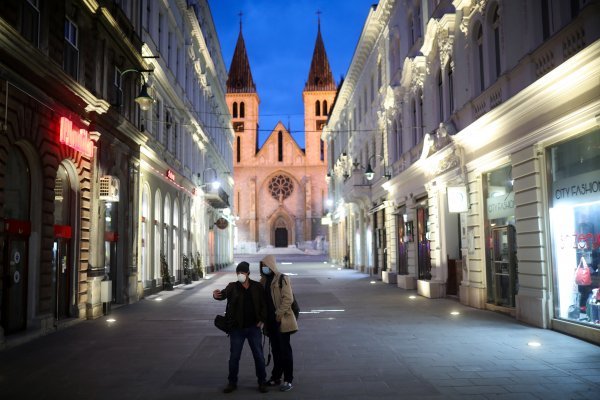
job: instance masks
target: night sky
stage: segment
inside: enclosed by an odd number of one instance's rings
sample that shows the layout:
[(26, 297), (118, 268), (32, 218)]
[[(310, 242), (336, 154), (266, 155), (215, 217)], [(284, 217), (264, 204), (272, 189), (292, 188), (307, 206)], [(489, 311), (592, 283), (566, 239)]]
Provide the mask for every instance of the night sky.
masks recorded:
[(321, 11), (321, 32), (335, 81), (339, 85), (340, 77), (346, 74), (365, 21), (371, 6), (377, 0), (208, 0), (219, 38), (226, 68), (229, 69), (239, 30), (239, 12), (243, 13), (243, 33), (253, 76), (261, 102), (259, 107), (260, 123), (259, 141), (261, 145), (279, 120), (291, 128), (292, 134), (300, 146), (304, 149), (304, 131), (302, 93), (308, 74), (317, 32), (317, 11)]

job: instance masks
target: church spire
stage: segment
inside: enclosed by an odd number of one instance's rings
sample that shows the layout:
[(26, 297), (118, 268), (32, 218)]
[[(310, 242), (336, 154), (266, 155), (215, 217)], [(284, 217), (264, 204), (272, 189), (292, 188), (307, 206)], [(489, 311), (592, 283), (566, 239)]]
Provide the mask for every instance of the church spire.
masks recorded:
[(320, 11), (318, 11), (318, 30), (310, 69), (308, 79), (305, 85), (304, 91), (336, 90), (336, 86), (335, 83), (325, 49), (321, 34), (320, 25)]
[(253, 79), (247, 54), (244, 39), (242, 33), (242, 22), (240, 16), (240, 30), (233, 57), (231, 63), (227, 83), (227, 93), (256, 93), (256, 88)]

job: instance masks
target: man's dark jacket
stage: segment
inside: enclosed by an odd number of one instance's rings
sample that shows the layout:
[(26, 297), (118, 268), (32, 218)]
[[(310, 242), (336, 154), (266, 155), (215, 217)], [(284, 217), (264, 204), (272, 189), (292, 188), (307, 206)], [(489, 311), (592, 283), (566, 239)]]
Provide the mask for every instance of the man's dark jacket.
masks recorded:
[(257, 320), (264, 323), (266, 321), (267, 311), (264, 293), (264, 289), (260, 283), (249, 279), (250, 285), (246, 290), (240, 282), (230, 282), (225, 289), (221, 291), (222, 296), (219, 300), (228, 300), (227, 310), (227, 316), (231, 318), (235, 321), (234, 329), (238, 329), (242, 327), (244, 319), (243, 313), (244, 311), (244, 291), (249, 290), (251, 295)]

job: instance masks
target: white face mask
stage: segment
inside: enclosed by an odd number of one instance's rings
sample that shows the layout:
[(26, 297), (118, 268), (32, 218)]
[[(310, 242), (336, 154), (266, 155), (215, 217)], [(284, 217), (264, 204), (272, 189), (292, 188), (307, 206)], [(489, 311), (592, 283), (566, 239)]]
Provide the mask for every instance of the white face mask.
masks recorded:
[(264, 266), (263, 268), (262, 266), (262, 271), (264, 275), (270, 275), (271, 273), (271, 271), (269, 267)]
[(240, 273), (240, 274), (237, 275), (237, 278), (239, 282), (243, 284), (246, 280), (246, 275)]

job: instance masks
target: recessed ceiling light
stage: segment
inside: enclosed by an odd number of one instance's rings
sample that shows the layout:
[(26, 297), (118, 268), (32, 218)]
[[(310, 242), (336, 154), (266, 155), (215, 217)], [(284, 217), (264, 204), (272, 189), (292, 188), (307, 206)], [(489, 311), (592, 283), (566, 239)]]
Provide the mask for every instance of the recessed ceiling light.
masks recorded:
[(162, 301), (163, 300), (162, 297), (158, 297), (154, 300), (157, 301)]
[(116, 322), (116, 319), (112, 318), (110, 318), (106, 320), (108, 323), (112, 323)]
[(449, 314), (454, 315), (458, 315), (461, 313), (457, 311), (453, 311)]
[(415, 299), (418, 298), (414, 295), (411, 295), (410, 294), (409, 299)]
[(528, 342), (528, 346), (533, 347), (540, 347), (541, 345), (541, 343), (540, 342), (532, 341), (530, 342)]
[(375, 281), (370, 281), (371, 284), (375, 284), (377, 282)]
[(341, 270), (343, 268), (339, 267), (338, 266), (337, 270)]

